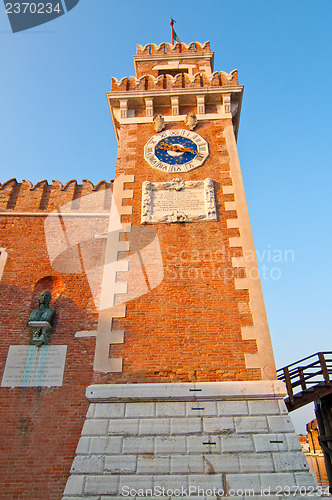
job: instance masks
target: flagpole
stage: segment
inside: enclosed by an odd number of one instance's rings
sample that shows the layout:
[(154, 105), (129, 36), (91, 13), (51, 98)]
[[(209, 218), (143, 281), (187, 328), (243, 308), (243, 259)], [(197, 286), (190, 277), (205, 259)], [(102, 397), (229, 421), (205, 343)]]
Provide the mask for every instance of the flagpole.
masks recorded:
[(171, 27), (171, 31), (172, 41), (172, 45), (174, 45), (174, 30), (173, 25), (174, 27), (174, 22), (172, 18), (171, 19), (170, 23)]

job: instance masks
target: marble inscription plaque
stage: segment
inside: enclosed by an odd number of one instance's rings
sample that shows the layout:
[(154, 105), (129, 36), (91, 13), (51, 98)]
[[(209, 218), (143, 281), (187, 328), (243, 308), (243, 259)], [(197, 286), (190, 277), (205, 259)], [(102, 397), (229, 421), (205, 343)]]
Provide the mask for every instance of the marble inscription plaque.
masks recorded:
[(202, 181), (185, 181), (182, 179), (174, 179), (168, 182), (152, 183), (147, 181), (143, 183), (142, 204), (142, 211), (141, 222), (144, 224), (178, 222), (188, 222), (209, 221), (217, 220), (214, 193), (214, 185), (212, 179), (206, 179)]
[(64, 371), (67, 347), (66, 345), (60, 345), (52, 346), (46, 345), (39, 347), (32, 345), (28, 346), (24, 345), (11, 345), (9, 349), (3, 375), (1, 387), (20, 387), (43, 386), (49, 387), (56, 386), (62, 386), (63, 375)]

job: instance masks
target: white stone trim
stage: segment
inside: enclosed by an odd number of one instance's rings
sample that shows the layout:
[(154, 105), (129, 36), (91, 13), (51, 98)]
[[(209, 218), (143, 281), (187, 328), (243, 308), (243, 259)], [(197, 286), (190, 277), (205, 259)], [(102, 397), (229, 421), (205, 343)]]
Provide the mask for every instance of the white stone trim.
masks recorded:
[(122, 119), (126, 119), (128, 115), (128, 99), (121, 99), (120, 102), (120, 115)]
[(259, 400), (282, 399), (286, 394), (285, 384), (278, 380), (265, 380), (263, 381), (210, 382), (194, 383), (162, 383), (140, 384), (101, 384), (89, 386), (86, 391), (86, 397), (91, 403), (95, 402), (146, 401), (160, 401), (213, 400)]
[(236, 210), (237, 206), (236, 202), (234, 201), (229, 201), (231, 202), (226, 202), (224, 203), (225, 209), (225, 211), (231, 211)]
[(235, 282), (236, 289), (248, 289), (250, 294), (250, 304), (253, 316), (254, 326), (248, 327), (242, 327), (242, 336), (244, 340), (254, 340), (257, 342), (258, 354), (245, 354), (246, 364), (247, 369), (252, 368), (261, 368), (263, 379), (272, 379), (276, 377), (274, 358), (261, 285), (255, 253), (255, 249), (251, 229), (243, 182), (234, 133), (233, 126), (230, 124), (225, 126), (225, 135), (227, 146), (230, 156), (230, 174), (233, 181), (232, 189), (225, 185), (222, 191), (226, 194), (234, 193), (235, 201), (225, 203), (228, 210), (237, 210), (237, 219), (232, 219), (228, 227), (238, 227), (240, 230), (241, 238), (237, 237), (229, 238), (230, 247), (242, 247), (243, 250), (244, 260), (246, 255), (250, 255), (250, 261), (248, 258), (245, 263), (247, 278), (243, 279), (237, 278)]
[(235, 278), (235, 287), (237, 290), (244, 289), (249, 289), (249, 280), (246, 278)]
[(205, 114), (205, 96), (197, 96), (197, 114), (200, 115)]
[(94, 371), (106, 373), (113, 372), (113, 373), (122, 372), (122, 358), (109, 358), (109, 349), (111, 344), (119, 344), (124, 342), (124, 331), (116, 331), (112, 330), (113, 318), (126, 317), (126, 304), (116, 305), (115, 301), (118, 294), (126, 294), (128, 290), (128, 284), (123, 281), (117, 282), (117, 272), (125, 272), (129, 270), (129, 262), (127, 261), (118, 259), (119, 252), (123, 252), (128, 251), (130, 247), (126, 241), (120, 241), (120, 234), (131, 231), (131, 223), (122, 224), (121, 219), (122, 215), (132, 214), (132, 206), (122, 206), (123, 199), (133, 198), (133, 190), (125, 189), (125, 183), (134, 182), (135, 178), (133, 175), (127, 175), (123, 174), (115, 178), (114, 183), (111, 210), (109, 217), (109, 223), (108, 232), (104, 235), (99, 236), (106, 238), (105, 262), (103, 273), (100, 307), (97, 331), (80, 331), (75, 334), (75, 338), (90, 337), (96, 337), (96, 342), (94, 364)]
[(237, 218), (232, 218), (234, 219), (227, 219), (227, 228), (239, 228), (239, 222)]
[(153, 98), (145, 98), (146, 116), (149, 117), (153, 117), (154, 113), (153, 106)]
[(106, 92), (106, 95), (109, 101), (120, 101), (120, 99), (132, 99), (136, 100), (145, 97), (171, 97), (175, 95), (178, 97), (185, 96), (207, 95), (217, 97), (224, 95), (237, 94), (243, 94), (244, 85), (229, 85), (222, 87), (196, 87), (174, 88), (165, 89), (135, 90), (128, 91), (126, 90)]
[(242, 268), (246, 266), (246, 264), (244, 259), (241, 255), (241, 257), (232, 257), (232, 265), (233, 267)]
[[(172, 98), (176, 97), (180, 103), (188, 104), (188, 99), (194, 107), (198, 96), (204, 96), (209, 101), (204, 104), (216, 104), (217, 108), (217, 113), (197, 114), (197, 120), (213, 120), (234, 117), (236, 130), (237, 132), (243, 91), (243, 85), (229, 85), (226, 87), (203, 87), (167, 89), (161, 89), (122, 91), (115, 91), (106, 93), (113, 125), (118, 142), (119, 139), (119, 125), (146, 123), (152, 123), (152, 117), (143, 116), (135, 117), (131, 112), (139, 108), (145, 107), (145, 98), (154, 98), (154, 106), (164, 106), (166, 102), (170, 103)], [(232, 95), (234, 102), (231, 102), (229, 112), (225, 113), (222, 94)], [(128, 107), (127, 118), (121, 118), (120, 105), (120, 100), (129, 100)], [(173, 116), (164, 116), (165, 123), (185, 120), (186, 115), (180, 115), (179, 112)]]
[(5, 248), (4, 247), (0, 247), (0, 281), (1, 281), (4, 269), (8, 256), (8, 254)]
[(229, 239), (229, 243), (231, 248), (243, 247), (243, 241), (241, 237), (232, 237), (230, 238)]
[[(173, 54), (168, 51), (166, 53), (146, 54), (139, 54), (133, 56), (135, 68), (136, 69), (137, 62), (155, 61), (158, 62), (165, 60), (165, 63), (169, 61), (170, 64), (175, 63), (182, 60), (186, 61), (191, 59), (195, 62), (200, 59), (203, 61), (210, 60), (213, 66), (214, 51), (204, 51), (202, 52), (190, 52), (184, 51), (181, 53), (173, 53)], [(185, 63), (187, 67), (187, 62), (185, 62)]]
[(231, 94), (222, 94), (222, 104), (224, 113), (231, 113)]
[[(120, 125), (133, 124), (140, 124), (153, 123), (153, 118), (146, 116), (121, 118), (118, 113), (116, 109), (114, 109), (114, 115), (119, 123)], [(216, 113), (196, 114), (197, 121), (210, 120), (218, 120), (222, 119), (231, 118), (233, 114), (229, 113), (219, 112), (221, 113)], [(187, 115), (180, 114), (176, 115), (163, 115), (164, 121), (166, 123), (172, 123), (176, 122), (185, 121)]]
[(179, 115), (179, 98), (177, 97), (171, 97), (171, 101), (172, 115)]
[[(120, 344), (124, 343), (124, 331), (111, 331), (108, 337), (110, 345), (111, 344)], [(82, 331), (76, 332), (75, 337), (75, 338), (92, 337), (96, 337), (98, 332), (97, 330), (92, 330), (90, 331)]]
[(227, 186), (222, 186), (223, 194), (234, 194), (234, 186), (232, 185), (225, 185)]

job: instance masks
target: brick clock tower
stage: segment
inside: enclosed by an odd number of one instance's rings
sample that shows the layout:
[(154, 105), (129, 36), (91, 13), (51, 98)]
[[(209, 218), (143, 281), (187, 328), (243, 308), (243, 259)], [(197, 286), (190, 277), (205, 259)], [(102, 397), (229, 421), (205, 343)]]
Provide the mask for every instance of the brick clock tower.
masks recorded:
[(86, 389), (90, 406), (65, 492), (65, 498), (94, 498), (99, 495), (131, 496), (148, 495), (185, 496), (185, 492), (193, 496), (243, 496), (249, 488), (254, 495), (279, 494), (292, 488), (314, 484), (283, 401), (284, 385), (277, 380), (274, 361), (236, 145), (243, 89), (238, 83), (237, 72), (214, 72), (210, 44), (138, 45), (134, 59), (135, 77), (112, 80), (112, 90), (107, 96), (119, 148), (110, 223), (106, 237), (106, 252), (98, 327), (94, 332), (78, 332), (77, 336), (96, 336), (95, 383)]
[(283, 401), (285, 387), (277, 378), (236, 145), (243, 92), (236, 73), (214, 72), (211, 45), (198, 42), (139, 46), (134, 57), (135, 77), (112, 80), (112, 88), (107, 97), (119, 149), (114, 181), (82, 184), (39, 181), (36, 185), (11, 179), (0, 186), (0, 275), (2, 295), (0, 361), (4, 367), (2, 376), (0, 422), (3, 432), (0, 488), (4, 499), (77, 500), (107, 500), (128, 497), (180, 497), (211, 498), (278, 495), (316, 493), (315, 485)]

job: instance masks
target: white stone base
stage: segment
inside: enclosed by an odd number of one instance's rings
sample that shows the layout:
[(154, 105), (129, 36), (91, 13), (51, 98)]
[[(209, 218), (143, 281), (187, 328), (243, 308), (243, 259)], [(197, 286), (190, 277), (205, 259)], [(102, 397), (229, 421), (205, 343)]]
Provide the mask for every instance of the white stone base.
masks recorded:
[(64, 494), (63, 500), (99, 500), (131, 498), (145, 496), (149, 498), (172, 497), (201, 499), (239, 498), (250, 497), (258, 498), (291, 496), (292, 499), (318, 495), (316, 482), (311, 474), (283, 400), (285, 394), (284, 385), (278, 381), (230, 382), (189, 384), (149, 384), (103, 385), (90, 386), (87, 390), (87, 396), (91, 403), (88, 412)]

